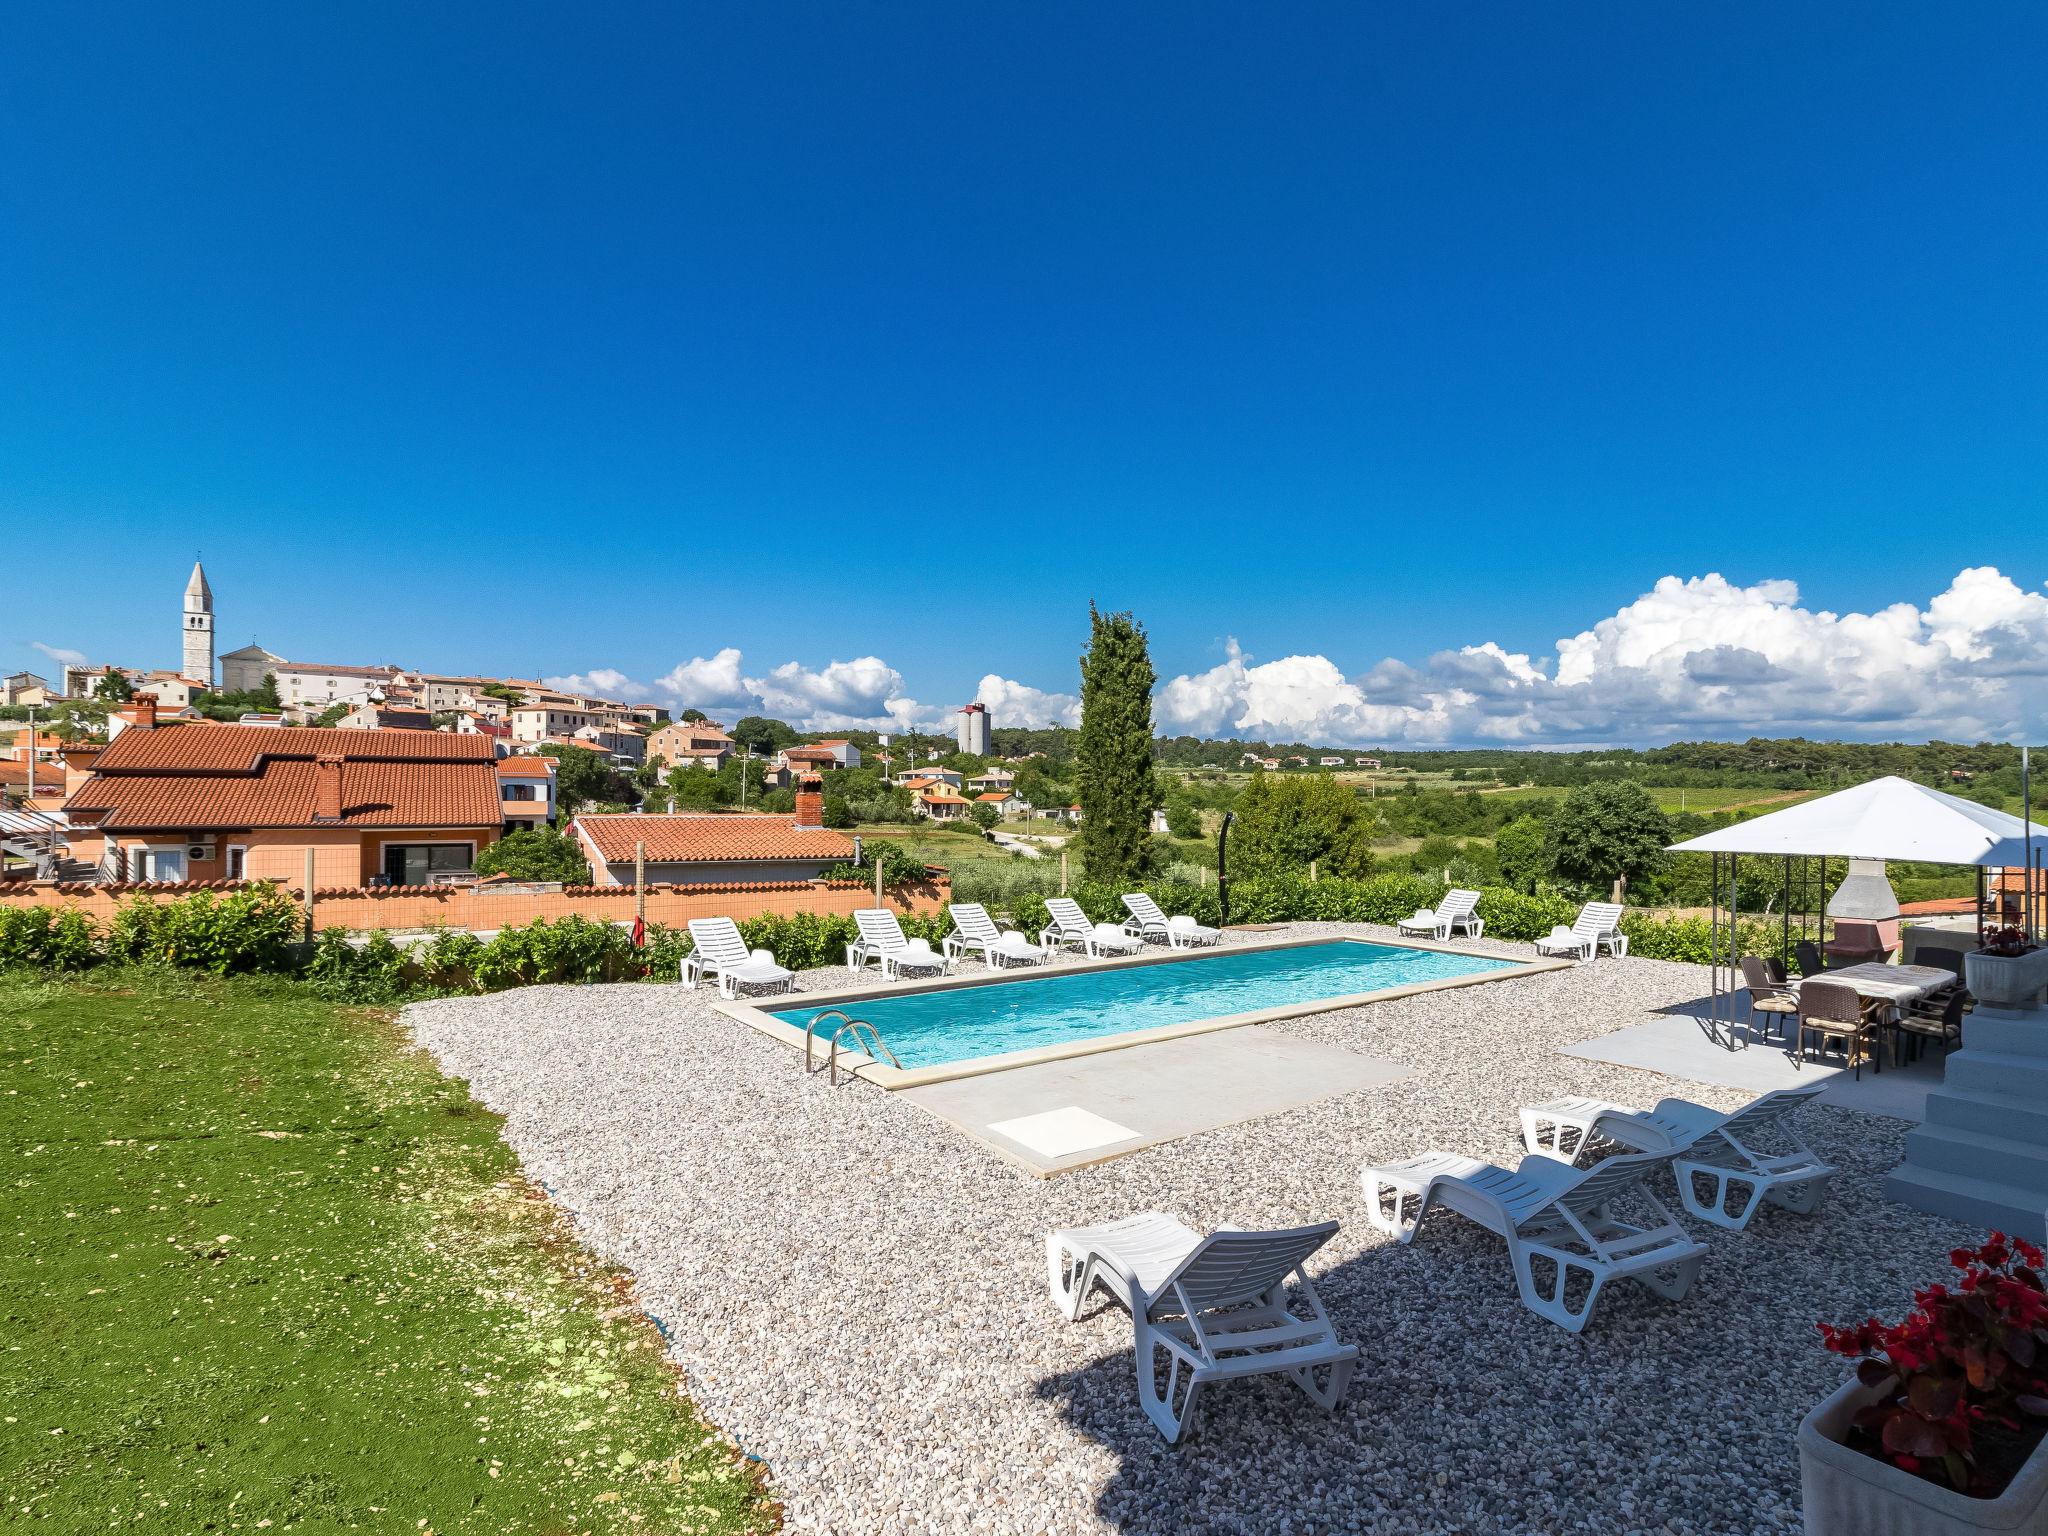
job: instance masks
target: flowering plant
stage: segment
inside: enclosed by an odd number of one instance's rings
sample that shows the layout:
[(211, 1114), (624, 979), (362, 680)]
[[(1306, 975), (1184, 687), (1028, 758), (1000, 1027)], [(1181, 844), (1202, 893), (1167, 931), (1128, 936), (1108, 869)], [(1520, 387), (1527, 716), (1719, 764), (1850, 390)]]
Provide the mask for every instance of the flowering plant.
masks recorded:
[(1961, 1276), (1952, 1287), (1937, 1283), (1915, 1292), (1916, 1309), (1890, 1327), (1875, 1318), (1847, 1326), (1819, 1325), (1827, 1349), (1858, 1360), (1858, 1379), (1871, 1388), (1892, 1383), (1886, 1394), (1856, 1414), (1847, 1443), (1908, 1472), (1975, 1496), (1994, 1496), (2003, 1488), (2048, 1428), (2048, 1288), (2044, 1288), (2042, 1251), (2029, 1242), (1994, 1232), (1981, 1249), (1955, 1249), (1949, 1258)]
[(2032, 947), (2023, 928), (2015, 924), (1987, 929), (1980, 947), (1984, 954), (2000, 957), (2016, 957), (2029, 952)]

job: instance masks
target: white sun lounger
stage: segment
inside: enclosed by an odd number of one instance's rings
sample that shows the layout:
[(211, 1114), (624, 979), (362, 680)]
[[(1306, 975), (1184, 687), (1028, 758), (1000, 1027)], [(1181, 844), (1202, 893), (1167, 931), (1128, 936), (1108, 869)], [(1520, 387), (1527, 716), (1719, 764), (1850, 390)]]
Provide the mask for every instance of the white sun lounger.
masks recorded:
[(1483, 937), (1485, 921), (1476, 915), (1475, 907), (1480, 897), (1480, 892), (1466, 889), (1450, 890), (1434, 910), (1420, 909), (1412, 917), (1399, 921), (1398, 932), (1405, 936), (1428, 936), (1447, 942), (1455, 930), (1461, 930), (1473, 938)]
[[(1193, 1417), (1202, 1389), (1213, 1382), (1257, 1374), (1285, 1374), (1325, 1411), (1335, 1408), (1355, 1371), (1357, 1349), (1337, 1342), (1331, 1321), (1303, 1266), (1338, 1230), (1335, 1222), (1279, 1231), (1243, 1231), (1226, 1227), (1205, 1238), (1168, 1215), (1146, 1213), (1101, 1226), (1052, 1232), (1047, 1241), (1048, 1277), (1053, 1299), (1070, 1321), (1078, 1318), (1091, 1288), (1099, 1283), (1129, 1309), (1136, 1333), (1136, 1369), (1141, 1408), (1169, 1442), (1178, 1442)], [(1286, 1291), (1290, 1275), (1296, 1283), (1293, 1308)]]
[(1603, 945), (1618, 957), (1627, 955), (1629, 939), (1617, 928), (1623, 907), (1614, 903), (1589, 903), (1583, 906), (1568, 934), (1558, 931), (1534, 941), (1538, 953), (1544, 955), (1571, 955), (1582, 960), (1592, 960)]
[(693, 942), (692, 952), (683, 959), (679, 980), (684, 987), (694, 989), (707, 974), (716, 976), (721, 997), (735, 998), (741, 985), (794, 990), (794, 972), (775, 963), (772, 953), (765, 949), (749, 950), (732, 918), (690, 918), (687, 925)]
[(905, 972), (950, 973), (952, 961), (949, 957), (932, 950), (927, 939), (907, 939), (895, 912), (885, 909), (863, 909), (853, 913), (861, 937), (847, 946), (846, 957), (849, 968), (859, 971), (871, 960), (878, 962), (885, 980), (899, 979)]
[[(1412, 1241), (1431, 1209), (1443, 1205), (1498, 1234), (1506, 1241), (1522, 1300), (1531, 1310), (1573, 1332), (1583, 1330), (1606, 1283), (1626, 1277), (1674, 1301), (1688, 1294), (1707, 1249), (1691, 1238), (1647, 1188), (1647, 1177), (1670, 1161), (1673, 1153), (1643, 1153), (1610, 1159), (1587, 1171), (1544, 1156), (1528, 1156), (1512, 1171), (1472, 1158), (1434, 1151), (1403, 1162), (1362, 1170), (1369, 1217), (1374, 1226), (1405, 1243)], [(1611, 1211), (1612, 1202), (1625, 1195), (1642, 1202), (1656, 1217), (1653, 1225), (1641, 1226), (1619, 1219)]]
[[(1824, 1092), (1824, 1085), (1815, 1084), (1766, 1093), (1739, 1110), (1728, 1114), (1687, 1100), (1667, 1097), (1648, 1112), (1589, 1098), (1563, 1098), (1521, 1110), (1524, 1141), (1530, 1152), (1569, 1162), (1603, 1139), (1637, 1151), (1673, 1151), (1673, 1170), (1681, 1203), (1689, 1214), (1731, 1230), (1743, 1229), (1766, 1200), (1798, 1215), (1817, 1210), (1834, 1171), (1791, 1130), (1790, 1116)], [(1752, 1144), (1768, 1133), (1790, 1144), (1790, 1151), (1767, 1154)], [(1731, 1211), (1727, 1201), (1732, 1191), (1740, 1202)]]
[(1092, 922), (1073, 898), (1054, 897), (1045, 899), (1051, 921), (1039, 936), (1040, 945), (1052, 951), (1070, 944), (1080, 946), (1089, 957), (1099, 957), (1105, 954), (1131, 954), (1143, 948), (1142, 942), (1114, 924)]
[(968, 952), (979, 950), (985, 964), (994, 967), (1011, 963), (1042, 964), (1050, 957), (1045, 947), (1034, 944), (1020, 932), (999, 927), (980, 903), (950, 903), (949, 910), (957, 931), (944, 937), (943, 948), (948, 957), (955, 959)]
[(1162, 938), (1174, 949), (1212, 945), (1220, 942), (1221, 930), (1198, 924), (1190, 915), (1168, 916), (1148, 893), (1138, 892), (1123, 895), (1122, 901), (1133, 917), (1123, 925), (1123, 932), (1141, 939)]

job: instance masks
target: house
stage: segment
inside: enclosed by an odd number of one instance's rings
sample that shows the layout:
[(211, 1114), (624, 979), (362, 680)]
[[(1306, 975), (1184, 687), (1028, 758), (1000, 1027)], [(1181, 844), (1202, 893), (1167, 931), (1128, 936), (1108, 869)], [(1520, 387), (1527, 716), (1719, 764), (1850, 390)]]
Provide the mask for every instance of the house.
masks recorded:
[(146, 673), (140, 685), (156, 695), (160, 712), (180, 710), (192, 705), (196, 696), (209, 691), (208, 685), (202, 681), (165, 670), (153, 670)]
[(25, 670), (0, 677), (0, 706), (39, 706), (49, 703), (53, 697), (48, 680)]
[(1258, 759), (1258, 766), (1265, 770), (1277, 771), (1281, 766), (1281, 760), (1277, 758), (1267, 757)]
[(1382, 760), (1376, 757), (1364, 756), (1358, 756), (1353, 759), (1354, 766), (1361, 769), (1378, 770), (1382, 767)]
[(311, 717), (339, 703), (353, 704), (370, 701), (373, 691), (388, 690), (400, 674), (396, 667), (293, 662), (253, 645), (220, 657), (223, 692), (256, 691), (267, 676), (274, 678), (281, 703), (289, 714)]
[(1048, 818), (1078, 825), (1082, 818), (1082, 807), (1078, 804), (1064, 806), (1056, 806), (1047, 808), (1044, 813)]
[(1318, 760), (1320, 766), (1326, 768), (1341, 768), (1346, 766), (1346, 759), (1340, 755), (1326, 755), (1321, 756)]
[(244, 726), (280, 728), (284, 725), (284, 718), (281, 713), (271, 712), (247, 712), (239, 716), (237, 723)]
[(565, 831), (577, 840), (591, 866), (594, 885), (633, 885), (637, 852), (644, 856), (645, 881), (651, 884), (812, 881), (833, 865), (851, 862), (858, 852), (851, 836), (822, 827), (822, 784), (814, 774), (799, 782), (796, 814), (728, 813), (583, 813), (572, 820)]
[(500, 788), (505, 831), (546, 826), (552, 822), (557, 802), (556, 783), (557, 764), (554, 759), (540, 756), (515, 756), (497, 759), (496, 767)]
[(645, 760), (647, 737), (636, 730), (622, 730), (614, 726), (592, 724), (577, 730), (572, 739), (574, 743), (605, 754), (618, 764), (636, 766)]
[(424, 710), (367, 702), (358, 706), (335, 722), (335, 727), (343, 729), (382, 729), (433, 730), (434, 726), (431, 715)]
[(523, 744), (537, 744), (553, 739), (573, 737), (578, 731), (599, 724), (596, 714), (588, 709), (564, 705), (528, 704), (510, 709), (508, 716), (512, 739)]
[(645, 752), (648, 757), (660, 756), (671, 768), (695, 764), (715, 771), (734, 753), (735, 743), (718, 725), (708, 722), (678, 722), (663, 725), (649, 733), (645, 741)]
[(1293, 767), (1307, 768), (1311, 766), (1310, 761), (1306, 756), (1298, 755), (1293, 755), (1284, 759), (1284, 763), (1288, 766)]
[(827, 752), (830, 756), (834, 766), (843, 768), (860, 766), (862, 759), (859, 747), (841, 738), (810, 743), (805, 750)]
[(1242, 767), (1260, 767), (1266, 765), (1266, 760), (1256, 753), (1247, 751), (1241, 755), (1240, 763)]
[(908, 771), (897, 781), (900, 786), (915, 791), (919, 789), (942, 785), (956, 792), (964, 788), (962, 775), (957, 771), (940, 768), (926, 768)]
[(992, 768), (983, 773), (968, 777), (965, 782), (965, 788), (980, 793), (1008, 791), (1015, 785), (1015, 775), (1003, 768)]
[(991, 805), (1002, 818), (1009, 819), (1028, 814), (1030, 805), (1013, 792), (1004, 790), (979, 793), (975, 798), (978, 803)]
[(783, 765), (798, 771), (832, 771), (848, 766), (829, 745), (821, 744), (813, 746), (800, 746), (783, 749), (777, 756)]
[(127, 727), (89, 759), (90, 771), (64, 803), (73, 858), (100, 866), (103, 880), (273, 879), (301, 889), (310, 865), (314, 887), (357, 887), (366, 883), (423, 884), (472, 868), (477, 851), (499, 838), (503, 825), (501, 793), (491, 744), (481, 738), (429, 731), (278, 729), (217, 724), (170, 729), (157, 722), (155, 701), (144, 694), (127, 708)]
[(947, 788), (934, 786), (917, 792), (914, 807), (917, 813), (935, 821), (947, 821), (965, 818), (973, 802)]

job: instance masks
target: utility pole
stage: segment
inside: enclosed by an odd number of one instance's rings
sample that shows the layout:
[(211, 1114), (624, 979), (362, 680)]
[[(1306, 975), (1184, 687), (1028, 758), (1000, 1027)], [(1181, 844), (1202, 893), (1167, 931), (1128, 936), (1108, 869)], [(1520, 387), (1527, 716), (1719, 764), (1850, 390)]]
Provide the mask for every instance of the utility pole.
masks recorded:
[(29, 706), (27, 713), (27, 740), (28, 744), (27, 763), (27, 797), (32, 802), (37, 794), (36, 771), (36, 740), (37, 734), (35, 706)]

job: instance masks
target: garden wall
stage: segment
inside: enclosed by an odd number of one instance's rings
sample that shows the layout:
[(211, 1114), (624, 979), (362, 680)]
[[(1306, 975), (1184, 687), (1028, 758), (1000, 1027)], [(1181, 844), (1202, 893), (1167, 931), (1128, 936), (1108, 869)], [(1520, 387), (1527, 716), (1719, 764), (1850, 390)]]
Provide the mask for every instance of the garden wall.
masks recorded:
[[(601, 923), (631, 923), (638, 909), (632, 886), (582, 887), (539, 890), (514, 885), (501, 887), (338, 887), (314, 891), (314, 928), (342, 927), (357, 932), (422, 930), (437, 927), (482, 932), (573, 915)], [(742, 922), (757, 916), (801, 913), (846, 914), (874, 905), (872, 887), (864, 884), (790, 881), (648, 886), (643, 910), (648, 921), (678, 928), (693, 917), (726, 916)], [(134, 896), (175, 897), (206, 889), (223, 893), (244, 888), (244, 882), (192, 882), (101, 885), (13, 881), (0, 886), (0, 908), (73, 907), (100, 923), (111, 919), (121, 902)], [(938, 915), (952, 896), (948, 877), (936, 873), (927, 883), (887, 890), (884, 904), (904, 915)]]

